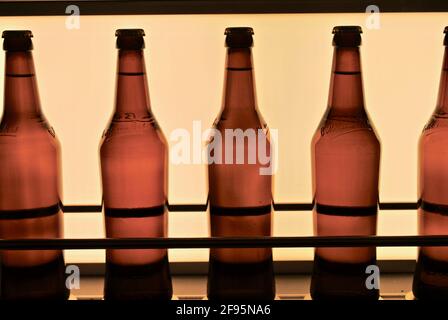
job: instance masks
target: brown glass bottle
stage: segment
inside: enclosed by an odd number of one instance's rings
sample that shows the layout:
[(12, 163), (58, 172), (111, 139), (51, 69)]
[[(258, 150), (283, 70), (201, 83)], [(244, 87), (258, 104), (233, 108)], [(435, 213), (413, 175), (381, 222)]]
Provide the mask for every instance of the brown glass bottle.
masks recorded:
[[(6, 52), (5, 75), (4, 106), (3, 114), (0, 124), (0, 238), (5, 239), (40, 238), (62, 238), (61, 174), (60, 155), (60, 146), (53, 130), (42, 113), (39, 99), (32, 52), (31, 31), (3, 31), (4, 40), (3, 47)], [(50, 264), (62, 258), (62, 250), (23, 251), (3, 250), (1, 254), (2, 265), (6, 267), (21, 268), (28, 268)]]
[[(340, 26), (333, 29), (334, 37), (333, 41), (334, 53), (328, 107), (312, 141), (313, 194), (314, 204), (314, 235), (327, 236), (375, 235), (377, 224), (378, 187), (380, 156), (380, 143), (364, 107), (363, 89), (360, 60), (361, 28), (354, 26)], [(376, 263), (376, 249), (372, 247), (350, 247), (348, 248), (316, 248), (313, 272), (310, 291), (313, 299), (378, 299), (378, 290), (368, 290), (365, 284), (367, 266)]]
[[(143, 50), (144, 46), (144, 31), (140, 29), (122, 29), (116, 31), (118, 54), (118, 66), (115, 110), (109, 124), (104, 132), (100, 146), (101, 167), (106, 236), (112, 238), (167, 237), (167, 227), (167, 144), (164, 136), (151, 112)], [(106, 250), (106, 257), (107, 263), (125, 267), (146, 265), (159, 262), (167, 256), (167, 249), (136, 249), (122, 250)]]
[[(419, 142), (419, 181), (418, 194), (419, 198), (418, 219), (419, 235), (448, 235), (448, 172), (446, 165), (448, 158), (447, 148), (448, 142), (448, 43), (448, 28), (446, 26), (444, 42), (445, 50), (439, 89), (438, 100), (434, 113), (422, 132)], [(413, 293), (419, 299), (448, 299), (448, 247), (420, 247), (419, 254), (413, 284)]]
[[(213, 159), (208, 167), (210, 219), (211, 236), (220, 237), (245, 236), (271, 236), (272, 175), (260, 173), (266, 165), (261, 163), (258, 156), (249, 161), (250, 157), (259, 153), (261, 140), (265, 147), (266, 155), (270, 156), (270, 145), (267, 127), (257, 108), (251, 50), (253, 43), (253, 28), (227, 28), (225, 32), (226, 37), (227, 55), (223, 104), (221, 111), (214, 124), (215, 133), (212, 137), (208, 150)], [(231, 268), (239, 268), (242, 275), (244, 270), (253, 271), (256, 264), (262, 264), (272, 260), (272, 250), (268, 248), (220, 248), (210, 250), (211, 265), (224, 264)], [(217, 270), (225, 270), (226, 266), (210, 268), (209, 281), (209, 297), (220, 295), (212, 290), (220, 287), (213, 282), (218, 281), (220, 275), (216, 274)], [(272, 274), (268, 278), (267, 290), (261, 293), (266, 298), (273, 298), (275, 291)], [(255, 135), (256, 139), (250, 138), (238, 139), (225, 133), (233, 132), (237, 135), (237, 131)], [(238, 160), (238, 152), (245, 157)], [(219, 135), (221, 143), (216, 143)]]

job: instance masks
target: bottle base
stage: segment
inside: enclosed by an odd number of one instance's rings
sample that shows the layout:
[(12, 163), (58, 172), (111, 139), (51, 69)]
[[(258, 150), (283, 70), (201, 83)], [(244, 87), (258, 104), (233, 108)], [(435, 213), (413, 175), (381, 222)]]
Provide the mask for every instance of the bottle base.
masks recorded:
[(336, 263), (327, 261), (316, 255), (314, 261), (313, 271), (311, 281), (310, 293), (313, 300), (339, 300), (362, 301), (374, 301), (379, 299), (379, 289), (368, 289), (366, 285), (366, 280), (368, 276), (366, 269), (367, 266), (376, 264), (375, 259), (365, 263), (358, 263), (354, 264), (348, 263)]
[(438, 261), (429, 257), (424, 254), (420, 253), (418, 259), (414, 275), (412, 292), (418, 300), (448, 300), (448, 262)]
[(166, 255), (162, 260), (155, 263), (138, 266), (128, 266), (116, 265), (110, 262), (106, 263), (106, 268), (104, 294), (104, 300), (171, 300), (173, 292), (168, 257)]
[(57, 259), (43, 265), (32, 267), (13, 267), (1, 265), (1, 285), (0, 300), (67, 300), (71, 291), (66, 286), (65, 264), (63, 256), (61, 254)]
[(275, 296), (275, 280), (272, 257), (265, 261), (257, 263), (223, 263), (211, 258), (209, 264), (209, 271), (207, 287), (208, 300), (238, 300), (242, 299), (247, 300), (274, 300)]

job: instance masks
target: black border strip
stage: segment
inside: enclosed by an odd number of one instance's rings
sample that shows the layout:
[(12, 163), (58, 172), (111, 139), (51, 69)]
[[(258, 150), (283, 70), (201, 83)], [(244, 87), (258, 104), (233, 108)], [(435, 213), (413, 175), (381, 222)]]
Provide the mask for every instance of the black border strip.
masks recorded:
[[(313, 203), (273, 203), (274, 210), (279, 212), (298, 211), (309, 211), (313, 210)], [(205, 212), (207, 209), (207, 204), (169, 204), (168, 208), (170, 212)], [(102, 208), (101, 205), (67, 205), (62, 208), (65, 213), (83, 213), (102, 212)], [(414, 210), (418, 208), (418, 204), (409, 202), (402, 202), (398, 203), (379, 203), (379, 210)]]
[(242, 13), (360, 13), (365, 12), (366, 7), (373, 4), (378, 6), (381, 12), (448, 12), (448, 1), (442, 0), (378, 0), (374, 1), (366, 0), (163, 0), (83, 0), (71, 1), (49, 0), (30, 0), (26, 1), (16, 0), (5, 0), (0, 2), (0, 16), (31, 16), (66, 15), (65, 10), (68, 5), (78, 5), (81, 15), (122, 15), (145, 14), (219, 14)]
[(64, 205), (63, 208), (63, 212), (66, 213), (87, 213), (98, 212), (102, 212), (102, 206), (100, 205)]
[(311, 203), (274, 203), (274, 211), (310, 211), (312, 210), (314, 205)]
[(382, 210), (416, 210), (418, 207), (418, 203), (414, 203), (408, 202), (410, 203), (404, 202), (401, 202), (397, 203), (380, 203), (379, 205), (379, 209)]
[(231, 237), (193, 238), (123, 238), (119, 239), (111, 238), (71, 239), (4, 239), (0, 240), (0, 250), (10, 249), (15, 250), (39, 250), (62, 249), (70, 250), (91, 249), (137, 249), (160, 248), (176, 248), (180, 249), (203, 248), (255, 248), (272, 247), (276, 248), (323, 247), (370, 247), (374, 246), (385, 247), (404, 247), (427, 246), (448, 246), (448, 235), (444, 236), (357, 236), (295, 237)]

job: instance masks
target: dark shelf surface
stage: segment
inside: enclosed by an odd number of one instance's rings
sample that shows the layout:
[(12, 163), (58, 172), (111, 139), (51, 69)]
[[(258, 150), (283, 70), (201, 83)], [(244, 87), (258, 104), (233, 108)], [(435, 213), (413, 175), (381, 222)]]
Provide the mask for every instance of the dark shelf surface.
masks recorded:
[(30, 0), (26, 1), (18, 0), (6, 0), (0, 2), (0, 16), (33, 16), (56, 15), (67, 15), (66, 8), (70, 5), (78, 5), (81, 15), (165, 14), (219, 14), (242, 13), (363, 13), (369, 5), (373, 4), (379, 7), (381, 12), (448, 12), (448, 1), (442, 0), (378, 0), (373, 2), (365, 0), (239, 0), (153, 0), (83, 0), (71, 1), (49, 0)]
[(106, 238), (74, 239), (6, 239), (0, 240), (0, 249), (29, 250), (67, 249), (71, 250), (78, 249), (132, 249), (155, 248), (181, 248), (185, 249), (196, 248), (244, 248), (267, 247), (281, 248), (306, 247), (363, 247), (368, 246), (391, 247), (436, 246), (448, 246), (448, 236), (444, 235), (436, 236), (341, 236), (319, 237), (230, 237), (190, 238), (124, 238), (118, 239)]
[[(309, 299), (310, 280), (311, 280), (310, 274), (296, 274), (284, 275), (276, 273), (276, 300), (300, 300)], [(179, 300), (184, 300), (187, 302), (193, 300), (202, 300), (206, 298), (207, 292), (207, 271), (203, 274), (199, 275), (172, 275), (174, 297)], [(405, 300), (412, 287), (413, 270), (408, 272), (398, 273), (381, 273), (381, 296), (383, 300)], [(81, 277), (80, 289), (72, 291), (72, 298), (76, 300), (102, 300), (103, 296), (104, 280), (103, 276), (87, 276)]]

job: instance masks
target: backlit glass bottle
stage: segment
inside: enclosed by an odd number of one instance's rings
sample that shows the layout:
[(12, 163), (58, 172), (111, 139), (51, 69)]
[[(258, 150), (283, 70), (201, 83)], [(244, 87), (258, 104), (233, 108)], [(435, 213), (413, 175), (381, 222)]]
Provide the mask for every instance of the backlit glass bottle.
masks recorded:
[[(213, 126), (213, 133), (208, 146), (209, 160), (208, 172), (210, 223), (211, 236), (218, 237), (253, 236), (270, 236), (272, 225), (272, 173), (268, 168), (273, 161), (263, 161), (270, 156), (270, 140), (267, 127), (257, 108), (252, 58), (253, 32), (252, 28), (227, 28), (225, 32), (227, 52), (223, 106)], [(212, 248), (210, 252), (210, 266), (208, 288), (209, 298), (221, 298), (252, 297), (270, 299), (274, 297), (275, 287), (272, 270), (272, 248)], [(238, 279), (248, 280), (244, 282)]]
[[(418, 194), (419, 198), (418, 219), (418, 229), (420, 235), (448, 235), (448, 169), (446, 165), (448, 161), (448, 153), (446, 152), (448, 144), (448, 42), (448, 26), (445, 30), (444, 44), (445, 48), (440, 81), (437, 105), (430, 119), (424, 128), (419, 141), (419, 155)], [(448, 299), (448, 247), (420, 247), (419, 251), (418, 260), (413, 283), (413, 294), (419, 299)]]
[[(39, 98), (32, 51), (32, 34), (30, 30), (3, 31), (5, 58), (4, 108), (0, 124), (0, 239), (50, 238), (59, 238), (63, 237), (62, 218), (62, 207), (60, 146), (53, 129), (49, 124), (42, 112)], [(64, 274), (65, 270), (62, 250), (2, 250), (1, 255), (1, 284), (0, 299), (5, 300), (30, 299), (67, 299), (68, 293), (65, 284)]]
[[(333, 29), (334, 36), (333, 40), (334, 50), (328, 107), (314, 135), (312, 142), (313, 197), (314, 203), (314, 231), (316, 236), (336, 236), (375, 235), (377, 226), (378, 184), (380, 160), (380, 143), (365, 109), (360, 59), (361, 28), (354, 26), (340, 26)], [(349, 247), (345, 248), (315, 248), (314, 266), (310, 290), (313, 299), (378, 299), (379, 293), (377, 289), (368, 289), (365, 282), (367, 277), (366, 267), (376, 263), (376, 249), (372, 247)]]
[[(168, 163), (167, 142), (151, 111), (143, 52), (144, 44), (144, 31), (140, 29), (121, 29), (116, 31), (118, 54), (118, 66), (115, 107), (113, 115), (103, 135), (100, 146), (101, 169), (106, 236), (112, 238), (167, 237), (167, 170)], [(130, 273), (136, 267), (151, 268), (151, 265), (159, 263), (167, 257), (167, 249), (113, 249), (105, 251), (107, 263), (122, 268), (121, 273), (128, 267)], [(171, 295), (171, 281), (169, 278), (160, 294), (165, 297)]]

